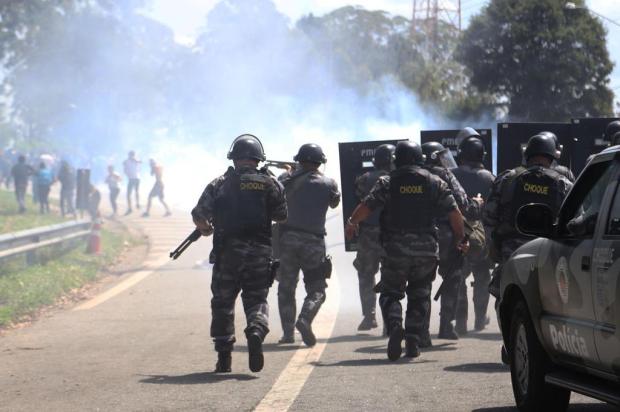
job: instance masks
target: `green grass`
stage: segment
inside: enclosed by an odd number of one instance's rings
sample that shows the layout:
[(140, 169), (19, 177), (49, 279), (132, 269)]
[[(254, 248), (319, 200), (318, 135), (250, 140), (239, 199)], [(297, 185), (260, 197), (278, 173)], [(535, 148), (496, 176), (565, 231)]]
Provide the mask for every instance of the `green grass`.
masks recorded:
[[(32, 195), (27, 195), (26, 204), (27, 212), (23, 214), (18, 214), (18, 208), (14, 193), (6, 190), (0, 190), (0, 234), (29, 229), (37, 227), (50, 225), (64, 222), (66, 220), (59, 216), (58, 212), (53, 209), (51, 213), (47, 215), (40, 215), (38, 212), (39, 209), (38, 204), (32, 204)], [(58, 201), (51, 199), (50, 202), (53, 208), (53, 203)]]
[(102, 235), (103, 253), (99, 256), (85, 254), (85, 242), (80, 242), (74, 249), (58, 258), (51, 258), (58, 252), (48, 251), (50, 260), (45, 263), (25, 267), (21, 262), (13, 262), (9, 264), (3, 264), (0, 268), (0, 327), (6, 326), (35, 311), (40, 307), (53, 304), (59, 297), (73, 289), (78, 288), (91, 281), (95, 280), (100, 270), (113, 263), (122, 251), (125, 241), (135, 242), (126, 232), (120, 233), (115, 233), (103, 230)]

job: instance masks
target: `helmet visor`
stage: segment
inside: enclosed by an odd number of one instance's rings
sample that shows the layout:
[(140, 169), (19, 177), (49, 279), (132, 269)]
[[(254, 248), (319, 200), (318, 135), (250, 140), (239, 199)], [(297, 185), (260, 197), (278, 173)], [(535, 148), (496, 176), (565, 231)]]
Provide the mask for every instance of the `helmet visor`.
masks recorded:
[(435, 153), (436, 158), (439, 164), (448, 169), (453, 169), (458, 167), (456, 162), (451, 151), (450, 150), (446, 148), (446, 149), (439, 151)]

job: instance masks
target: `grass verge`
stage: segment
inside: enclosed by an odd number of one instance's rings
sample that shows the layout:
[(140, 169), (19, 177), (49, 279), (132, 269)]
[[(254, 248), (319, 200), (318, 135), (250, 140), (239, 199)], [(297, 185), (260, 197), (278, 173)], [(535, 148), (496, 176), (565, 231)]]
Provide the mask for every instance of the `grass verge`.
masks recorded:
[(102, 230), (102, 237), (103, 252), (100, 256), (86, 254), (83, 242), (77, 247), (64, 255), (41, 264), (25, 267), (17, 264), (13, 265), (3, 265), (0, 269), (0, 327), (5, 327), (34, 312), (41, 307), (54, 304), (61, 296), (86, 284), (96, 279), (101, 270), (113, 264), (126, 246), (126, 241), (130, 245), (139, 242), (126, 231), (114, 231)]
[(18, 214), (18, 208), (14, 193), (6, 190), (0, 190), (0, 234), (29, 229), (37, 227), (50, 225), (64, 222), (65, 220), (53, 212), (47, 215), (40, 215), (38, 212), (38, 205), (32, 203), (32, 196), (27, 194), (26, 203), (28, 209), (26, 213), (22, 214)]

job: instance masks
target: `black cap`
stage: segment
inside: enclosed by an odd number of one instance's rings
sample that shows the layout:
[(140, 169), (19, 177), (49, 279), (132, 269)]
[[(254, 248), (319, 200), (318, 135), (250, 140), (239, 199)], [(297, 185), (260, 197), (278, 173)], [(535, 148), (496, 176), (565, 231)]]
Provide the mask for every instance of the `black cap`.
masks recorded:
[(303, 144), (300, 148), (296, 156), (293, 157), (296, 162), (307, 162), (320, 164), (328, 162), (326, 158), (321, 147), (316, 144)]
[(251, 159), (259, 161), (264, 161), (266, 158), (262, 144), (256, 136), (249, 134), (244, 134), (237, 137), (233, 142), (228, 153), (227, 158), (232, 160)]
[(414, 142), (410, 141), (402, 141), (397, 144), (395, 151), (395, 165), (397, 168), (405, 166), (416, 165), (424, 165), (424, 156), (421, 149), (420, 145)]
[(465, 127), (459, 131), (455, 139), (459, 142), (471, 137), (475, 137), (480, 138), (480, 134), (473, 128), (469, 127)]

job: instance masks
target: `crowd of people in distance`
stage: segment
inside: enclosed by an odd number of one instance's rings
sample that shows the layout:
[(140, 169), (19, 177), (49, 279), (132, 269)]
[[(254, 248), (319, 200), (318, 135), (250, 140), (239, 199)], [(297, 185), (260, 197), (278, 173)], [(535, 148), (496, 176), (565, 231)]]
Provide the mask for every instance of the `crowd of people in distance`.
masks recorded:
[[(78, 212), (87, 212), (93, 220), (100, 215), (99, 210), (101, 194), (95, 185), (91, 183), (92, 173), (85, 167), (84, 177), (78, 176), (78, 172), (70, 161), (59, 156), (45, 152), (39, 153), (20, 153), (16, 150), (0, 150), (0, 185), (7, 190), (14, 189), (17, 206), (17, 213), (24, 214), (27, 210), (27, 194), (30, 187), (33, 203), (38, 205), (40, 214), (50, 214), (50, 193), (53, 187), (59, 185), (59, 198), (58, 209), (61, 216), (76, 218)], [(127, 182), (127, 208), (125, 215), (133, 213), (132, 197), (135, 197), (135, 207), (140, 210), (140, 199), (139, 195), (141, 162), (136, 156), (132, 150), (123, 164), (123, 169)], [(150, 173), (156, 180), (148, 196), (147, 206), (142, 216), (149, 217), (153, 198), (157, 198), (165, 208), (165, 216), (171, 216), (171, 211), (164, 199), (163, 168), (153, 159), (149, 159)], [(109, 165), (104, 181), (109, 190), (109, 199), (112, 210), (112, 218), (117, 216), (118, 210), (117, 200), (121, 190), (122, 176), (115, 171), (114, 165)]]

